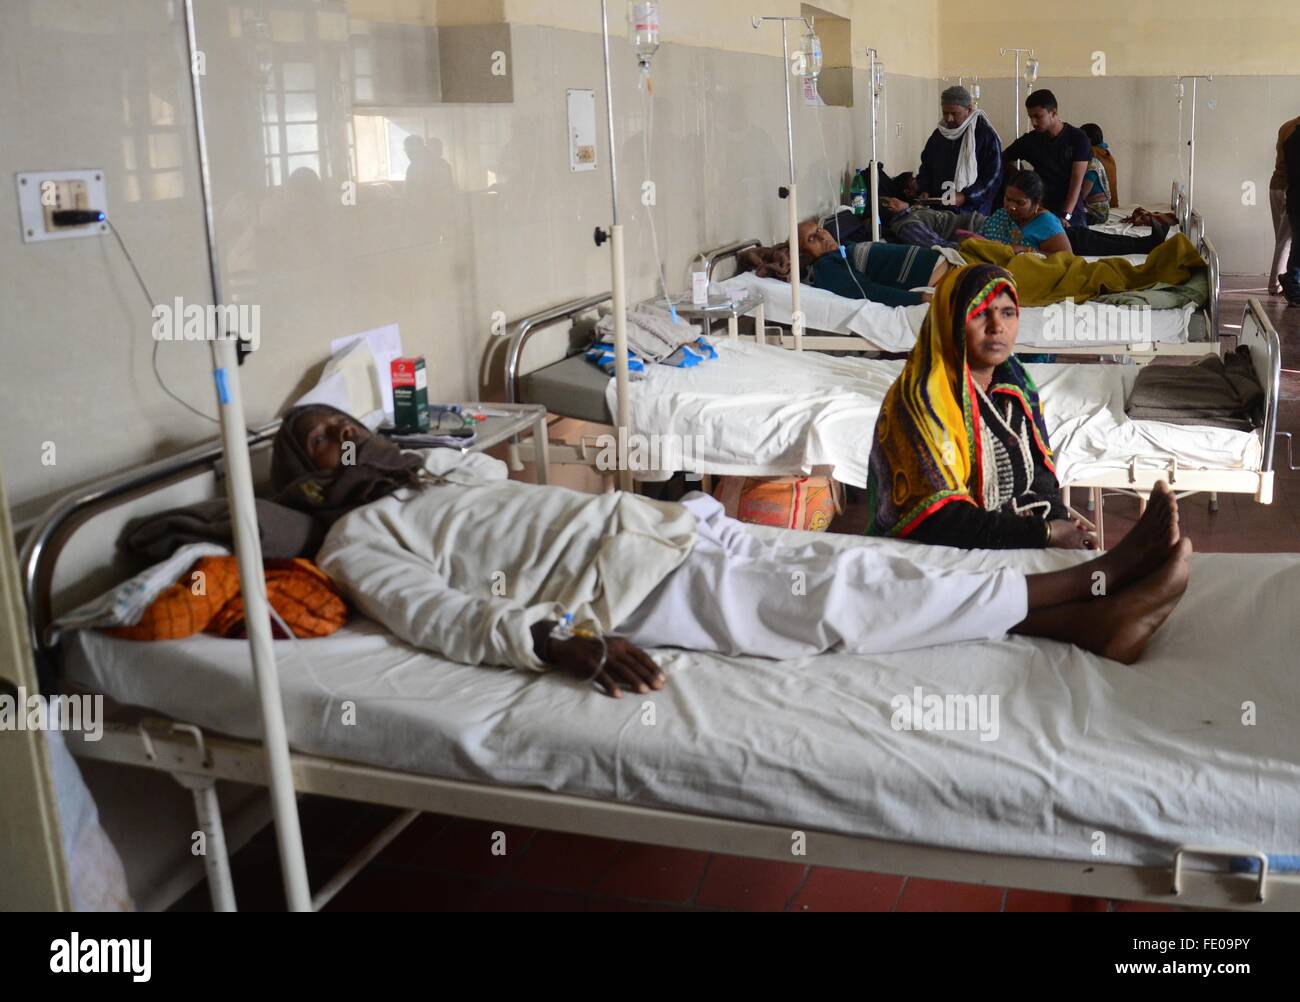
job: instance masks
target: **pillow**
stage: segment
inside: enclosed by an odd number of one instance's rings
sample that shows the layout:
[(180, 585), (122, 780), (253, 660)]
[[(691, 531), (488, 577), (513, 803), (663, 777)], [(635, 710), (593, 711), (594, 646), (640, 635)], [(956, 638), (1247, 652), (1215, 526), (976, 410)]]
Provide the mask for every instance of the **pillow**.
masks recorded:
[[(345, 625), (347, 618), (346, 605), (329, 577), (311, 562), (304, 559), (269, 561), (264, 564), (268, 601), (297, 638), (318, 638), (330, 635)], [(235, 594), (218, 613), (206, 631), (227, 638), (244, 638), (247, 634), (242, 595)], [(273, 632), (278, 638), (285, 639), (280, 625), (272, 619)]]
[(228, 548), (208, 543), (194, 543), (182, 547), (169, 557), (119, 585), (94, 600), (59, 618), (50, 629), (50, 643), (56, 643), (60, 633), (65, 630), (134, 626), (162, 593), (176, 586), (183, 573), (203, 557), (229, 555)]
[(210, 556), (201, 559), (177, 581), (168, 587), (145, 609), (136, 623), (107, 629), (108, 635), (137, 641), (177, 640), (193, 636), (205, 630), (221, 610), (239, 591), (239, 578), (236, 558), (229, 556)]
[[(231, 556), (202, 558), (184, 577), (160, 594), (135, 624), (107, 629), (111, 636), (137, 641), (178, 640), (206, 631), (227, 638), (246, 638), (244, 604), (239, 589), (238, 559)], [(346, 624), (347, 608), (328, 576), (308, 560), (264, 561), (268, 602), (298, 638), (326, 637)], [(273, 632), (278, 638), (287, 639), (273, 619)]]

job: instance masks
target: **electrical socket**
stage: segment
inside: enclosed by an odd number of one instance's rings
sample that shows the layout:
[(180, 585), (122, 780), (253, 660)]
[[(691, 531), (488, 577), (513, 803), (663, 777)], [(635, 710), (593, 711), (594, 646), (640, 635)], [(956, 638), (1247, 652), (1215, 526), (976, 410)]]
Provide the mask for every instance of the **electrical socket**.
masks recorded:
[(76, 226), (56, 227), (53, 222), (53, 212), (60, 210), (87, 210), (108, 212), (106, 176), (102, 169), (52, 170), (25, 172), (16, 175), (21, 231), (25, 243), (96, 236), (107, 232), (109, 226), (104, 222)]
[(52, 232), (56, 229), (53, 219), (53, 213), (59, 210), (78, 209), (85, 210), (90, 208), (87, 183), (84, 179), (64, 180), (52, 180), (48, 179), (40, 183), (40, 198), (44, 213), (46, 231)]

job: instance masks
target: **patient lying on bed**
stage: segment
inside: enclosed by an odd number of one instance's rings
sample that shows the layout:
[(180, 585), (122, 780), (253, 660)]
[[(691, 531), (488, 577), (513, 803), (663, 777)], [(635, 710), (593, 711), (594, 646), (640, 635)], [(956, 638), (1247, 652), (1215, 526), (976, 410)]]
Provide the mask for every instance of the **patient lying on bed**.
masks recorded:
[(799, 226), (798, 239), (801, 256), (810, 269), (810, 284), (849, 299), (865, 299), (891, 306), (909, 306), (929, 302), (931, 298), (929, 292), (916, 293), (913, 289), (933, 287), (950, 266), (937, 250), (870, 241), (841, 245), (828, 230), (813, 221)]
[[(1135, 662), (1187, 588), (1190, 543), (1179, 538), (1176, 503), (1155, 503), (1120, 546), (1094, 562), (1029, 577), (1011, 569), (961, 575), (924, 568), (867, 542), (841, 550), (799, 534), (769, 543), (725, 515), (716, 500), (700, 494), (675, 505), (624, 493), (595, 495), (510, 481), (503, 462), (446, 449), (408, 455), (332, 407), (312, 406), (290, 412), (276, 440), (274, 472), (280, 500), (334, 523), (317, 560), (359, 608), (406, 642), (459, 662), (545, 671), (549, 668), (598, 684), (611, 696), (662, 688), (667, 679), (642, 648), (676, 648), (791, 660), (829, 651), (875, 654), (1002, 637), (1008, 632), (1065, 641), (1123, 663)], [(555, 624), (565, 612), (607, 641), (590, 636), (554, 637)], [(1105, 575), (1108, 595), (1096, 597), (1096, 574)]]
[(870, 459), (868, 501), (873, 517), (867, 533), (969, 549), (1094, 548), (1096, 539), (1081, 522), (1071, 518), (1062, 498), (1037, 387), (1014, 353), (1019, 327), (1019, 307), (1015, 282), (1007, 271), (984, 263), (953, 271), (941, 282), (912, 354), (882, 403)]

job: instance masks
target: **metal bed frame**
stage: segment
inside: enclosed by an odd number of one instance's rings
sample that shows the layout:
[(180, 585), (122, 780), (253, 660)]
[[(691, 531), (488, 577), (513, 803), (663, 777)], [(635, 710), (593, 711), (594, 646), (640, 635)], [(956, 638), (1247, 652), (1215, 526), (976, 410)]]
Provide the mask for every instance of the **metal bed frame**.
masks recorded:
[[(1246, 340), (1252, 341), (1252, 359), (1262, 337), (1265, 359), (1255, 361), (1257, 373), (1262, 365), (1267, 375), (1264, 422), (1260, 430), (1262, 451), (1259, 470), (1209, 470), (1180, 468), (1175, 460), (1164, 460), (1145, 464), (1136, 458), (1122, 471), (1092, 475), (1085, 479), (1061, 485), (1064, 492), (1075, 486), (1090, 491), (1089, 511), (1094, 513), (1100, 548), (1105, 548), (1103, 495), (1110, 493), (1137, 497), (1143, 504), (1159, 480), (1164, 480), (1182, 497), (1203, 493), (1211, 494), (1211, 511), (1218, 510), (1218, 494), (1225, 493), (1252, 495), (1259, 504), (1272, 504), (1275, 482), (1275, 443), (1278, 438), (1286, 439), (1288, 452), (1287, 465), (1291, 471), (1300, 470), (1293, 461), (1291, 433), (1279, 430), (1281, 379), (1281, 349), (1279, 336), (1257, 300), (1252, 298), (1245, 306), (1239, 344)], [(1260, 337), (1245, 339), (1247, 320), (1253, 320)]]
[[(1126, 494), (1144, 498), (1152, 491), (1157, 480), (1165, 479), (1182, 496), (1209, 492), (1211, 511), (1217, 510), (1219, 493), (1248, 494), (1261, 504), (1273, 503), (1275, 439), (1287, 440), (1289, 469), (1298, 469), (1291, 458), (1291, 433), (1279, 430), (1281, 359), (1279, 336), (1256, 300), (1249, 301), (1243, 315), (1243, 333), (1246, 319), (1253, 318), (1265, 342), (1268, 393), (1262, 431), (1263, 459), (1259, 470), (1205, 470), (1181, 468), (1173, 461), (1143, 464), (1135, 460), (1126, 470), (1093, 476), (1062, 486), (1089, 491), (1087, 507), (1104, 546), (1103, 496), (1105, 492)], [(506, 357), (506, 399), (516, 404), (522, 400), (522, 357), (529, 340), (543, 329), (567, 322), (609, 300), (608, 292), (576, 300), (531, 315), (517, 324)], [(594, 468), (600, 447), (595, 438), (585, 436), (576, 443), (547, 443), (550, 463)], [(753, 243), (743, 242), (719, 249), (705, 260), (710, 268)], [(523, 469), (518, 450), (531, 444), (535, 449), (538, 442), (516, 441), (511, 445), (510, 464), (517, 471)], [(818, 340), (805, 334), (804, 344), (814, 351)], [(730, 337), (737, 338), (735, 319), (730, 320)]]
[[(1170, 204), (1183, 231), (1198, 249), (1208, 266), (1209, 300), (1205, 309), (1208, 328), (1217, 335), (1221, 332), (1221, 301), (1222, 289), (1221, 262), (1216, 248), (1207, 235), (1203, 217), (1190, 210), (1181, 184), (1175, 180)], [(1060, 355), (1093, 356), (1102, 355), (1131, 357), (1140, 365), (1162, 356), (1198, 357), (1220, 351), (1219, 336), (1214, 336), (1205, 341), (1175, 343), (1157, 342), (1132, 342), (1124, 343), (1098, 342), (1097, 346), (1034, 347), (1035, 351)], [(778, 344), (794, 350), (835, 351), (878, 355), (882, 351), (865, 339), (855, 335), (832, 332), (810, 334), (805, 330), (800, 343), (782, 327), (776, 327)], [(717, 268), (726, 261), (735, 259), (746, 250), (762, 245), (758, 239), (749, 239), (702, 251), (711, 282)], [(764, 310), (754, 310), (755, 324), (753, 339), (768, 343), (768, 330)]]
[[(401, 772), (290, 751), (294, 791), (399, 809), (402, 813), (312, 895), (313, 908), (320, 908), (423, 811), (643, 843), (789, 862), (792, 828), (664, 809), (652, 809), (525, 788), (472, 783)], [(1300, 875), (1271, 873), (1265, 854), (1238, 846), (1182, 846), (1174, 852), (1167, 866), (1141, 866), (982, 853), (807, 830), (805, 864), (1172, 905), (1252, 911), (1300, 909)], [(199, 825), (208, 835), (207, 869), (215, 909), (236, 909), (215, 786), (218, 779), (266, 787), (269, 781), (261, 742), (231, 739), (176, 719), (148, 717), (140, 721), (109, 720), (100, 742), (69, 741), (69, 747), (79, 757), (164, 772), (194, 793)], [(221, 448), (208, 445), (92, 485), (61, 500), (34, 530), (20, 558), (31, 636), (44, 664), (57, 664), (57, 651), (46, 642), (51, 610), (50, 586), (60, 554), (88, 518), (190, 476), (220, 473)], [(1259, 861), (1257, 874), (1187, 868), (1189, 857), (1216, 859), (1249, 857)], [(250, 438), (250, 445), (265, 449), (270, 437), (264, 429)]]

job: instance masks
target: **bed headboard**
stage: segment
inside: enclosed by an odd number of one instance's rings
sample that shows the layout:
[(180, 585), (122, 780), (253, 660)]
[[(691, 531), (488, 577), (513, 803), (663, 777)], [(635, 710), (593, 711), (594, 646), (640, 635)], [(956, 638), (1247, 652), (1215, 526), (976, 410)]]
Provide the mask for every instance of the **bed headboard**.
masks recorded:
[(719, 265), (728, 260), (735, 260), (745, 250), (762, 245), (758, 238), (740, 241), (702, 252), (707, 268), (710, 281), (714, 280), (714, 274)]
[(524, 368), (524, 351), (530, 339), (542, 331), (573, 320), (582, 314), (589, 312), (611, 300), (613, 294), (606, 292), (565, 303), (540, 311), (524, 318), (515, 323), (505, 361), (505, 388), (508, 403), (522, 403), (520, 381), (523, 375), (534, 370)]
[(1252, 363), (1259, 381), (1265, 392), (1265, 411), (1262, 431), (1263, 439), (1262, 471), (1272, 472), (1280, 406), (1281, 358), (1280, 338), (1257, 298), (1250, 298), (1245, 309), (1238, 344), (1247, 346), (1250, 350)]
[[(43, 657), (48, 654), (47, 628), (55, 618), (89, 601), (141, 569), (148, 563), (124, 552), (119, 544), (125, 525), (141, 517), (217, 496), (225, 490), (223, 451), (219, 440), (213, 440), (174, 456), (119, 473), (74, 491), (60, 500), (32, 529), (24, 542), (19, 567), (33, 649)], [(260, 485), (269, 479), (270, 445), (279, 426), (279, 420), (249, 434), (255, 481)]]

